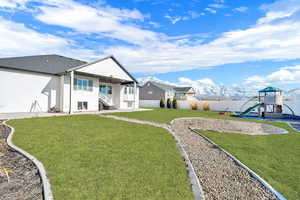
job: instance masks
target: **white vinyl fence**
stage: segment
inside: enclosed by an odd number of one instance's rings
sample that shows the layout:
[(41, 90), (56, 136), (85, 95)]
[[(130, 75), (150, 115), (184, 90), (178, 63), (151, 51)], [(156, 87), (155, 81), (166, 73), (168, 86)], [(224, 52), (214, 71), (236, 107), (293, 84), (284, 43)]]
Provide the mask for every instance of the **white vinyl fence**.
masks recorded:
[[(178, 107), (177, 105), (178, 109), (191, 109), (191, 104), (193, 103), (197, 103), (199, 111), (203, 109), (203, 104), (208, 102), (210, 110), (217, 111), (229, 111), (238, 112), (243, 111), (252, 106), (256, 103), (255, 101), (251, 101), (246, 104), (245, 103), (249, 100), (226, 100), (216, 101), (210, 100), (206, 101), (188, 100), (179, 100), (177, 101)], [(140, 106), (143, 107), (159, 107), (159, 100), (140, 100)], [(283, 102), (288, 105), (294, 111), (296, 115), (300, 115), (300, 101), (285, 101), (287, 102)], [(283, 112), (288, 114), (292, 114), (291, 113), (286, 107), (283, 107)], [(245, 104), (244, 106), (242, 105)]]

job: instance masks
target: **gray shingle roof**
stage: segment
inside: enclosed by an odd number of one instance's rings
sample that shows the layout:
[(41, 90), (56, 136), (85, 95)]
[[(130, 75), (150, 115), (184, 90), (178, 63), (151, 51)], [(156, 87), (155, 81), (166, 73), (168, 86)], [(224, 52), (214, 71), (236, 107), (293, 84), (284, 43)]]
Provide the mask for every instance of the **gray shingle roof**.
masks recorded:
[(178, 92), (187, 92), (193, 87), (178, 87), (174, 88), (175, 91)]
[(0, 69), (1, 67), (5, 68), (22, 70), (29, 71), (45, 73), (52, 74), (59, 74), (64, 72), (69, 69), (82, 65), (87, 63), (87, 62), (66, 57), (58, 55), (39, 55), (37, 56), (13, 57), (7, 58), (0, 58)]
[(153, 82), (155, 81), (150, 81), (152, 84), (164, 90), (173, 90), (175, 87), (174, 86), (161, 83)]

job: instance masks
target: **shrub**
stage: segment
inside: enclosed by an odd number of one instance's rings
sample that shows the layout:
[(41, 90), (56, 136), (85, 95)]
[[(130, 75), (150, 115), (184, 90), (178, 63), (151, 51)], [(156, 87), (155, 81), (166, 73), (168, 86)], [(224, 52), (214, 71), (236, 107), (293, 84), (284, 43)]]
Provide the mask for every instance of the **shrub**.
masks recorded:
[(177, 100), (174, 96), (173, 100), (172, 105), (174, 109), (177, 109)]
[(171, 108), (172, 104), (171, 106), (172, 102), (171, 104), (171, 99), (169, 97), (167, 100), (167, 108)]
[(191, 109), (193, 110), (197, 110), (198, 108), (198, 106), (196, 102), (192, 102), (194, 103), (191, 103)]
[(160, 103), (160, 107), (163, 108), (165, 107), (165, 103), (164, 98), (161, 98)]
[(209, 105), (206, 101), (203, 105), (203, 110), (205, 111), (209, 111), (210, 110)]

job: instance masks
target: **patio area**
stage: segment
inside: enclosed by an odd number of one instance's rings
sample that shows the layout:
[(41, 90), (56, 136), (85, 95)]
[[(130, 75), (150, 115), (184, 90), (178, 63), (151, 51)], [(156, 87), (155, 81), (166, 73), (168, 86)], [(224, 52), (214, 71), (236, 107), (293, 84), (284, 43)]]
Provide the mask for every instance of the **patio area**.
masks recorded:
[[(44, 117), (62, 116), (71, 115), (68, 113), (58, 113), (40, 112), (30, 112), (32, 113), (26, 112), (21, 112), (17, 113), (0, 113), (0, 120), (19, 119), (29, 118)], [(152, 109), (146, 109), (140, 108), (138, 109), (122, 109), (108, 110), (104, 110), (96, 112), (79, 112), (71, 114), (72, 115), (91, 114), (101, 114), (105, 113), (124, 112), (130, 112), (145, 111), (149, 111)]]

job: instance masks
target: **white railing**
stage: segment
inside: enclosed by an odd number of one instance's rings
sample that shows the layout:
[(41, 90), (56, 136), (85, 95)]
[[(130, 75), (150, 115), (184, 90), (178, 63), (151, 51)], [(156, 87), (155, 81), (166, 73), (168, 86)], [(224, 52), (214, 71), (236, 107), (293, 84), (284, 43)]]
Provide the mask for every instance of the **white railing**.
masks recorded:
[(112, 95), (105, 94), (101, 93), (99, 93), (99, 97), (103, 102), (104, 103), (105, 103), (110, 106), (114, 105), (113, 104), (113, 102)]
[(134, 101), (134, 94), (125, 94), (124, 97), (124, 101)]

